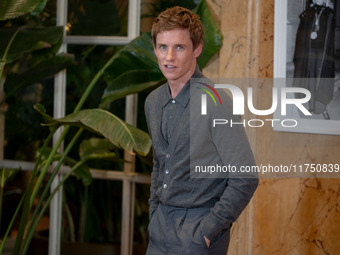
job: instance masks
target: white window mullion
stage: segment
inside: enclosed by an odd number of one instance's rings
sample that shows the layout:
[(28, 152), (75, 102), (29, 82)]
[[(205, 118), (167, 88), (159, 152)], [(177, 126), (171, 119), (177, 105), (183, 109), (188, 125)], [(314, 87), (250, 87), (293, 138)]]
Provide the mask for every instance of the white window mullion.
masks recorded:
[(91, 45), (89, 44), (98, 45), (124, 45), (130, 42), (132, 40), (128, 37), (124, 36), (79, 36), (73, 35), (71, 36), (67, 36), (64, 38), (64, 42), (70, 44), (82, 44)]
[(129, 0), (128, 22), (128, 37), (131, 39), (133, 39), (139, 36), (140, 32), (140, 10), (141, 4), (140, 0)]
[[(50, 218), (49, 241), (49, 255), (60, 255), (60, 238), (62, 218), (62, 186), (57, 193), (56, 193), (51, 201), (50, 208)], [(66, 71), (63, 71), (55, 77), (54, 90), (54, 118), (59, 118), (65, 116), (65, 105), (66, 83)], [(51, 192), (57, 187), (62, 178), (62, 174), (58, 174), (53, 181), (51, 187)], [(60, 127), (56, 132), (53, 137), (53, 146), (57, 142), (64, 128)], [(61, 154), (63, 150), (63, 143), (58, 151)], [(52, 165), (55, 167), (56, 163)]]
[[(62, 187), (60, 189), (51, 201), (50, 208), (50, 218), (49, 241), (49, 248), (48, 255), (60, 255), (61, 223), (62, 225)], [(55, 76), (54, 87), (54, 95), (53, 97), (54, 103), (53, 117), (58, 118), (65, 116), (66, 100), (66, 70), (60, 72)], [(57, 0), (57, 26), (63, 26), (65, 29), (67, 22), (67, 8), (68, 0)], [(62, 176), (61, 174), (58, 174), (54, 180), (51, 187), (51, 191), (60, 183)], [(54, 145), (59, 138), (63, 129), (64, 128), (59, 128), (55, 134), (53, 138), (53, 143)], [(67, 44), (63, 42), (59, 52), (67, 52)], [(62, 152), (63, 148), (63, 144), (59, 151)], [(64, 37), (66, 33), (64, 29)]]
[[(135, 189), (135, 183), (130, 180), (126, 179), (123, 181), (122, 214), (121, 243), (121, 255), (132, 255), (133, 249), (133, 239), (134, 217)], [(139, 36), (140, 32), (140, 0), (129, 0), (128, 28), (128, 37), (132, 40)], [(126, 96), (125, 115), (125, 120), (130, 124), (136, 126), (137, 122), (138, 98), (137, 94)], [(132, 162), (124, 165), (124, 173), (129, 174), (135, 171), (135, 157), (125, 152), (124, 156), (125, 162)]]

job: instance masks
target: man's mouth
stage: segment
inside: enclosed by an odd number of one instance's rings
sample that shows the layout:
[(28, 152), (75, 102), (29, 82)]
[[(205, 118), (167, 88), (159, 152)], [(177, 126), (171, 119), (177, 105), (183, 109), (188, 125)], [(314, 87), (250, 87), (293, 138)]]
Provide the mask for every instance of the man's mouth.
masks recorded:
[(169, 69), (172, 69), (177, 68), (175, 66), (171, 65), (165, 65), (165, 67)]

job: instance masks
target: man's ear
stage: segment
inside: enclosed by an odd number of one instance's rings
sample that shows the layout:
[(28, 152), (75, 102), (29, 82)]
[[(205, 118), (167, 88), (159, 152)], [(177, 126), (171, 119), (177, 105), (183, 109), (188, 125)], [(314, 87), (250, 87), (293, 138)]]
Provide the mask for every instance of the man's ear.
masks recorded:
[(201, 43), (195, 48), (194, 53), (194, 54), (196, 58), (199, 57), (202, 51), (203, 43)]

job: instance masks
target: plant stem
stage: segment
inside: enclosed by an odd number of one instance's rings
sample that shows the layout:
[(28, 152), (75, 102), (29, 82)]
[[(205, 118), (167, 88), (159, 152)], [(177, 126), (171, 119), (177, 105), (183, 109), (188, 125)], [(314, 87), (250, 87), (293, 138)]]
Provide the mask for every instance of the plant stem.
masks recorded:
[[(30, 191), (35, 177), (38, 171), (38, 167), (41, 161), (41, 154), (40, 153), (36, 161), (35, 167), (33, 171), (32, 177), (28, 186), (29, 187), (25, 192), (25, 193), (22, 197), (16, 209), (15, 213), (14, 213), (10, 222), (7, 228), (6, 232), (0, 245), (0, 254), (2, 254), (2, 249), (3, 251), (4, 244), (7, 238), (14, 223), (17, 216), (28, 191)], [(49, 136), (46, 139), (42, 147), (42, 150), (46, 148), (52, 138), (54, 132), (51, 132)], [(20, 233), (23, 232), (22, 228), (24, 228), (24, 224), (20, 229), (20, 225), (19, 228), (18, 236), (20, 236)], [(25, 211), (26, 210), (24, 206), (23, 211)]]
[(77, 112), (81, 109), (87, 98), (92, 90), (94, 86), (98, 81), (104, 73), (107, 68), (111, 65), (113, 61), (116, 57), (115, 53), (106, 63), (97, 73), (91, 81), (87, 88), (86, 89), (83, 95), (76, 106), (73, 112), (73, 113)]
[(65, 128), (53, 148), (49, 155), (49, 156), (40, 174), (32, 192), (32, 194), (30, 198), (30, 206), (32, 206), (35, 198), (36, 198), (38, 191), (43, 180), (48, 170), (48, 169), (52, 162), (57, 151), (61, 145), (70, 127), (71, 126), (65, 126)]
[[(36, 217), (38, 213), (45, 198), (49, 191), (51, 186), (54, 179), (58, 173), (60, 168), (61, 167), (64, 160), (80, 136), (83, 131), (82, 127), (81, 129), (79, 129), (66, 148), (59, 161), (57, 165), (54, 169), (41, 195), (38, 203), (36, 206), (32, 216), (29, 224), (27, 228), (27, 232), (31, 231), (33, 222), (36, 221)], [(34, 232), (35, 228), (33, 228)], [(26, 244), (27, 240), (25, 240)]]
[[(42, 154), (39, 154), (34, 167), (33, 173), (26, 191), (25, 192), (23, 196), (23, 201), (22, 201), (24, 204), (22, 210), (21, 215), (18, 232), (15, 245), (14, 251), (13, 253), (14, 255), (19, 254), (21, 247), (22, 242), (24, 239), (25, 234), (25, 230), (27, 223), (29, 215), (30, 209), (31, 211), (30, 197), (34, 181), (39, 169), (40, 161), (41, 163)], [(51, 140), (56, 129), (54, 129), (45, 140), (42, 148), (45, 149)], [(17, 216), (13, 215), (12, 219), (13, 219)], [(7, 228), (9, 229), (12, 227), (10, 226)]]
[(19, 203), (13, 216), (11, 220), (4, 236), (2, 240), (1, 239), (0, 248), (0, 254), (2, 254), (3, 248), (9, 234), (12, 226), (14, 223), (15, 219), (18, 214), (22, 204), (24, 200), (24, 197), (22, 197)]
[(23, 248), (21, 255), (25, 255), (29, 246), (31, 240), (33, 236), (35, 230), (38, 224), (44, 213), (48, 207), (51, 200), (59, 189), (71, 175), (77, 169), (83, 164), (85, 163), (84, 161), (80, 161), (66, 174), (64, 176), (57, 186), (49, 196), (34, 223), (32, 226), (32, 228), (27, 233), (27, 237), (25, 242)]

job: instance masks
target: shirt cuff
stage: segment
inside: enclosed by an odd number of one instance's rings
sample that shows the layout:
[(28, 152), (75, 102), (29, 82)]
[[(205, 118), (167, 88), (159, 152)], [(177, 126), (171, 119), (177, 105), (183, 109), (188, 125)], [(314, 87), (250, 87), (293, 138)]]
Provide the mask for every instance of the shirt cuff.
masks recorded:
[(215, 223), (213, 219), (212, 219), (210, 215), (207, 216), (207, 217), (203, 219), (200, 225), (201, 231), (205, 237), (211, 241), (212, 240), (224, 229), (225, 229), (225, 227), (218, 223)]

